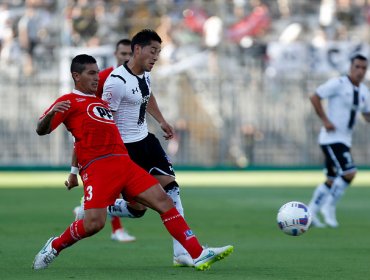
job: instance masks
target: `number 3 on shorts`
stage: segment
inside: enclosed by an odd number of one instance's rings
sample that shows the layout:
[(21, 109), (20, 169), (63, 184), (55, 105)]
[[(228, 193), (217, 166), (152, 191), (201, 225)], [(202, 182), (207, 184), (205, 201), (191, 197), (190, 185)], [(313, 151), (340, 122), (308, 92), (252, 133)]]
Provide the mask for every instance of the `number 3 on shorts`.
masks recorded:
[(90, 201), (92, 198), (93, 194), (92, 192), (93, 188), (90, 184), (90, 186), (87, 186), (86, 190), (86, 194), (85, 199), (86, 201)]

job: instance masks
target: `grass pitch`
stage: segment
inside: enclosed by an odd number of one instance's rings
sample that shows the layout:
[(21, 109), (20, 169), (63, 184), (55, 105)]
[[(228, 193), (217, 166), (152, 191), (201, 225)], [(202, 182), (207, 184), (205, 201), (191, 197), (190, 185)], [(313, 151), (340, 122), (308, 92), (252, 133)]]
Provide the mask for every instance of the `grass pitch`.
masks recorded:
[(150, 210), (143, 218), (135, 220), (125, 219), (124, 224), (130, 232), (138, 238), (136, 242), (125, 244), (119, 244), (110, 240), (110, 227), (108, 223), (103, 231), (63, 251), (48, 269), (41, 271), (32, 271), (31, 266), (35, 255), (51, 235), (59, 235), (73, 220), (72, 210), (78, 203), (82, 193), (82, 189), (75, 189), (69, 192), (62, 188), (24, 187), (0, 188), (0, 279), (165, 279), (303, 279), (369, 279), (370, 241), (368, 237), (370, 232), (369, 205), (370, 188), (353, 186), (339, 204), (338, 217), (341, 226), (337, 229), (318, 229), (312, 228), (302, 236), (296, 237), (287, 236), (278, 229), (276, 222), (277, 209), (285, 202), (292, 200), (308, 201), (314, 188), (272, 187), (268, 184), (245, 188), (240, 186), (230, 187), (226, 180), (224, 186), (212, 187), (203, 187), (192, 185), (182, 188), (182, 198), (187, 221), (202, 243), (211, 246), (220, 246), (231, 244), (235, 246), (234, 254), (222, 261), (215, 263), (209, 271), (199, 272), (191, 268), (172, 268), (172, 243), (157, 214)]

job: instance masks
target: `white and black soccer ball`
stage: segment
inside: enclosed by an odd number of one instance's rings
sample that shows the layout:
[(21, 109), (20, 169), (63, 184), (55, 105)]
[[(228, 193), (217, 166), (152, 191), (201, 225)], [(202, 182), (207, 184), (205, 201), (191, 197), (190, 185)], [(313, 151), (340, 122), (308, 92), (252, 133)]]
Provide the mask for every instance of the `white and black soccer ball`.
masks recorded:
[(311, 214), (308, 208), (304, 203), (297, 201), (292, 201), (287, 203), (280, 207), (277, 216), (277, 222), (280, 229), (285, 233), (292, 236), (298, 236), (302, 234), (308, 230), (312, 220)]

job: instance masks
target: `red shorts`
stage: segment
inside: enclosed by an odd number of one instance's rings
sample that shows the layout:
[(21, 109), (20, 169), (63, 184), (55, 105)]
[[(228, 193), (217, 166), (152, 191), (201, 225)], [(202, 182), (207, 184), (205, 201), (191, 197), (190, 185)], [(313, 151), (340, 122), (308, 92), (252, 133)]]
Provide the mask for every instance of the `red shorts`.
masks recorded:
[(127, 156), (112, 156), (98, 160), (92, 163), (84, 170), (80, 173), (84, 187), (84, 209), (99, 208), (104, 208), (114, 203), (121, 193), (129, 200), (133, 200), (136, 196), (158, 183), (157, 179), (156, 179), (132, 161), (127, 154)]

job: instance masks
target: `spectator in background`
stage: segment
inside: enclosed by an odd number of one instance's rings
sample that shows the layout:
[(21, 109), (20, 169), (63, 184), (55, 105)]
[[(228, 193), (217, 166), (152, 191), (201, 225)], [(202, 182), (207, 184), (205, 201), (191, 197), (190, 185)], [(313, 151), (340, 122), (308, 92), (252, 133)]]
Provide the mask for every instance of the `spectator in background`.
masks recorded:
[(19, 45), (15, 39), (15, 36), (13, 28), (14, 21), (11, 17), (10, 11), (7, 5), (3, 4), (4, 5), (0, 5), (0, 67), (9, 70), (9, 64), (16, 63), (21, 55), (21, 51)]
[(72, 12), (72, 26), (74, 37), (74, 41), (76, 45), (88, 45), (93, 43), (95, 45), (100, 43), (100, 39), (95, 36), (97, 32), (98, 28), (98, 23), (95, 16), (95, 9), (83, 1), (80, 1), (77, 5), (73, 7)]
[(24, 15), (20, 19), (18, 25), (18, 29), (19, 43), (22, 50), (24, 58), (22, 68), (23, 66), (23, 74), (28, 77), (34, 73), (34, 63), (33, 59), (34, 53), (35, 48), (39, 42), (38, 34), (40, 26), (39, 25), (39, 20), (37, 15), (37, 11), (32, 6), (28, 6), (25, 11)]

